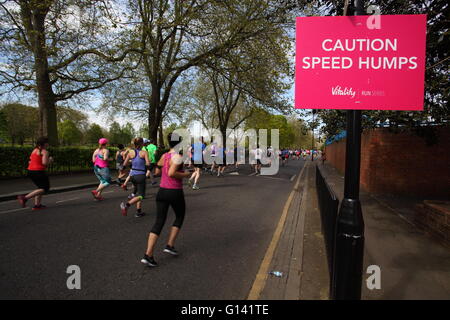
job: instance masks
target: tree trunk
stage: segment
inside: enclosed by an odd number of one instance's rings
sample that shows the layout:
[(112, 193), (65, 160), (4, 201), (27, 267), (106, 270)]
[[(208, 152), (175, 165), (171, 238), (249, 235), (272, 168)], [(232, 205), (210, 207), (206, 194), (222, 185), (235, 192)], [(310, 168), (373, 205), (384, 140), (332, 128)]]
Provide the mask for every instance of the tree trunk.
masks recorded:
[(154, 139), (152, 140), (157, 141), (159, 122), (160, 124), (160, 117), (158, 117), (158, 113), (160, 108), (160, 93), (161, 89), (156, 82), (155, 80), (152, 84), (152, 91), (149, 109), (150, 109), (148, 120), (149, 138)]
[(165, 147), (164, 140), (163, 130), (162, 117), (160, 122), (159, 129), (159, 137), (158, 146), (161, 146), (163, 148)]
[(25, 27), (32, 46), (34, 57), (34, 63), (36, 75), (36, 88), (38, 96), (39, 112), (39, 135), (48, 137), (50, 145), (58, 145), (57, 124), (55, 98), (50, 79), (48, 67), (48, 58), (45, 43), (45, 18), (48, 11), (48, 7), (43, 6), (39, 9), (31, 8), (29, 3), (21, 2), (21, 12)]

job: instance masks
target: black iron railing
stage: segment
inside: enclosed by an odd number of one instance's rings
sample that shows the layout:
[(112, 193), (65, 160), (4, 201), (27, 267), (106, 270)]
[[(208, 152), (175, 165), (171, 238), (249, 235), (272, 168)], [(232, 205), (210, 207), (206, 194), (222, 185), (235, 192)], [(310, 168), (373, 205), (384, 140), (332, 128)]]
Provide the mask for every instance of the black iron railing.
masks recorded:
[(316, 188), (317, 192), (322, 224), (322, 233), (324, 234), (330, 278), (333, 279), (333, 271), (335, 236), (336, 221), (339, 207), (339, 200), (324, 178), (318, 164), (316, 167)]

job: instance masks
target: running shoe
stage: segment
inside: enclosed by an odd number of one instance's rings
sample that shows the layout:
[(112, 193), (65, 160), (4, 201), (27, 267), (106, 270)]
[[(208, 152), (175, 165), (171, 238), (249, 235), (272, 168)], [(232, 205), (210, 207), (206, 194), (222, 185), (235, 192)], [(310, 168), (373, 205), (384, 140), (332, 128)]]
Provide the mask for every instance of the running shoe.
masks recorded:
[(147, 215), (143, 212), (140, 213), (136, 212), (135, 214), (135, 218), (139, 218), (144, 216)]
[(41, 204), (42, 205), (36, 206), (37, 205), (33, 206), (32, 211), (33, 209), (33, 211), (45, 209), (47, 208), (46, 206)]
[(25, 195), (20, 195), (16, 197), (18, 198), (17, 199), (22, 207), (25, 208), (26, 206), (27, 198), (26, 200)]
[(192, 187), (192, 182), (190, 178), (188, 181), (189, 188), (190, 187)]
[(199, 190), (200, 189), (197, 185), (193, 185), (192, 188), (194, 190)]
[(92, 190), (91, 192), (95, 200), (96, 198), (97, 200), (98, 192), (96, 190)]
[(152, 185), (156, 185), (158, 183), (156, 181), (151, 183)]
[(125, 202), (121, 202), (120, 207), (122, 215), (123, 216), (127, 216), (128, 207), (127, 207)]
[(174, 256), (175, 256), (179, 255), (178, 251), (173, 247), (168, 245), (166, 245), (165, 250), (164, 248), (163, 252), (168, 253)]
[(148, 255), (143, 255), (145, 256), (141, 259), (141, 263), (142, 263), (146, 265), (151, 267), (155, 267), (158, 266), (157, 262), (155, 261), (153, 257), (149, 257)]
[(97, 196), (95, 199), (98, 201), (102, 201), (105, 199), (101, 196)]
[(126, 185), (124, 184), (122, 184), (121, 187), (124, 191), (127, 191), (128, 190)]

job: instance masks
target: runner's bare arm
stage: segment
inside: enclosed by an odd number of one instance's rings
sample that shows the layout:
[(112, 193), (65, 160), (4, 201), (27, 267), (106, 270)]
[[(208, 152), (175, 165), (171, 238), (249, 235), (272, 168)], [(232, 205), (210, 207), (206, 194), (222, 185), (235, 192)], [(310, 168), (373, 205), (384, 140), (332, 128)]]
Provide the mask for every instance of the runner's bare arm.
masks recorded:
[(164, 159), (165, 155), (162, 155), (157, 164), (157, 167), (156, 167), (154, 176), (158, 176), (161, 175), (161, 171), (162, 172), (160, 168), (164, 165)]

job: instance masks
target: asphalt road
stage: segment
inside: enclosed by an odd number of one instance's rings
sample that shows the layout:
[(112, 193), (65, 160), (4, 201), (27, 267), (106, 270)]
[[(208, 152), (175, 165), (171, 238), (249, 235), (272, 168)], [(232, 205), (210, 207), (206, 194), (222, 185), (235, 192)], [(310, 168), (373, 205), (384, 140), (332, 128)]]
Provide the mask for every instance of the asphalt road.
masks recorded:
[[(200, 184), (201, 189), (194, 191), (184, 186), (187, 208), (185, 222), (175, 245), (181, 256), (173, 257), (162, 252), (167, 240), (169, 230), (175, 216), (171, 210), (156, 249), (155, 258), (160, 266), (151, 269), (139, 263), (146, 249), (147, 236), (155, 220), (155, 195), (158, 188), (148, 185), (146, 198), (143, 205), (146, 216), (142, 218), (134, 218), (134, 208), (127, 217), (121, 216), (119, 206), (128, 194), (116, 186), (108, 188), (104, 194), (105, 200), (101, 202), (94, 201), (88, 189), (50, 195), (44, 198), (47, 209), (34, 212), (29, 208), (21, 209), (16, 201), (0, 202), (0, 299), (187, 299), (191, 300), (246, 299), (264, 255), (280, 218), (285, 202), (305, 161), (291, 161), (274, 176), (248, 176), (251, 172), (248, 166), (242, 168), (239, 175), (228, 175), (222, 178), (203, 175)], [(65, 284), (69, 276), (66, 272), (69, 265), (78, 265), (81, 270), (81, 290), (69, 290)]]

